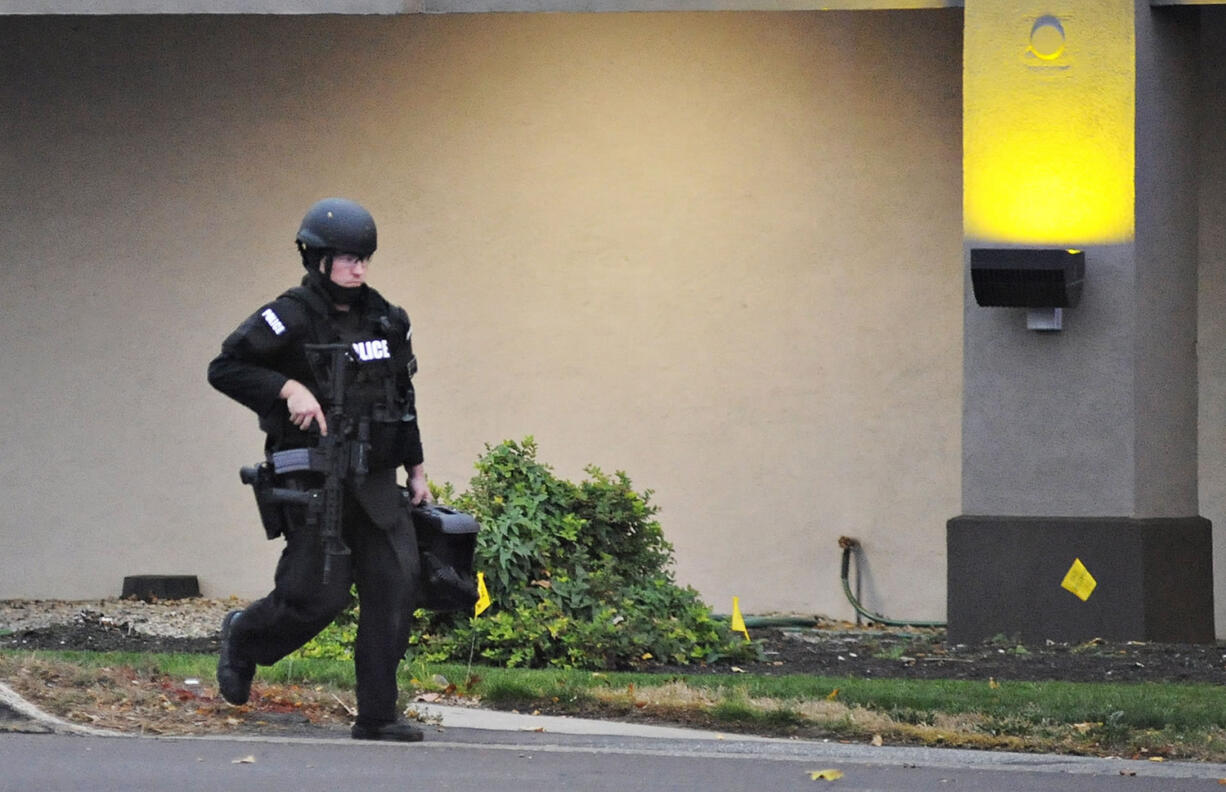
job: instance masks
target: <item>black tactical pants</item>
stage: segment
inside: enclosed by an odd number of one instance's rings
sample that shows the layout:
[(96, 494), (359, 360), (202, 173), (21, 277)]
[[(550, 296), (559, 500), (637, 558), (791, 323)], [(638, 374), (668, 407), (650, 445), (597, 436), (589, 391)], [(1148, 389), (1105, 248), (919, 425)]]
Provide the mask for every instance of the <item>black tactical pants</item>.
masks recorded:
[[(260, 665), (270, 665), (296, 650), (329, 624), (349, 603), (350, 584), (356, 582), (360, 611), (355, 647), (358, 719), (367, 726), (391, 722), (398, 717), (396, 672), (407, 647), (412, 613), (418, 599), (419, 565), (416, 539), (411, 520), (403, 510), (380, 509), (378, 524), (348, 489), (344, 498), (343, 537), (353, 554), (332, 557), (328, 584), (323, 583), (324, 549), (316, 530), (306, 527), (302, 514), (287, 514), (290, 526), (285, 535), (286, 544), (277, 566), (273, 592), (251, 604), (234, 624), (231, 634), (236, 653)], [(374, 487), (395, 486), (394, 471), (390, 482), (374, 482)], [(375, 499), (389, 502), (390, 496)]]

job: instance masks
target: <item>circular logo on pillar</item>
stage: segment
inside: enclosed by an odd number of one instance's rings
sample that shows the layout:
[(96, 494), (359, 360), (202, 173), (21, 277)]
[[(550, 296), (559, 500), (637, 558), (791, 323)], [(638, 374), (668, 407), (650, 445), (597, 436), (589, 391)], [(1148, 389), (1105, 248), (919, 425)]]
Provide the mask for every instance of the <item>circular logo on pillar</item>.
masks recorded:
[(1065, 31), (1059, 19), (1053, 16), (1045, 15), (1036, 20), (1031, 30), (1029, 50), (1040, 59), (1048, 61), (1057, 59), (1065, 51)]

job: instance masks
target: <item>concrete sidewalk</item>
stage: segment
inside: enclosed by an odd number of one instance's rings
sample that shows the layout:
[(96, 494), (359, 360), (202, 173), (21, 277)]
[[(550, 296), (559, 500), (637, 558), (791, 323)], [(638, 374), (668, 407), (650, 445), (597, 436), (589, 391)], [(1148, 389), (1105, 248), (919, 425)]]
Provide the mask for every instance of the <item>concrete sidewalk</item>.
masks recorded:
[[(556, 716), (524, 714), (520, 713), (418, 702), (409, 707), (423, 720), (449, 728), (459, 728), (583, 735), (626, 736), (669, 739), (722, 740), (727, 736), (718, 732), (684, 728)], [(740, 741), (764, 741), (770, 738), (734, 734), (726, 737)]]

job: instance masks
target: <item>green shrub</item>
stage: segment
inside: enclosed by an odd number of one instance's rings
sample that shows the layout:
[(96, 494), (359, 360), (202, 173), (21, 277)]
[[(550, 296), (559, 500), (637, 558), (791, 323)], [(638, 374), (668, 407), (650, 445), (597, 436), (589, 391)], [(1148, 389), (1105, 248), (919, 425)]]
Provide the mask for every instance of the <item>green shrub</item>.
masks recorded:
[(755, 656), (759, 649), (716, 620), (693, 588), (677, 586), (671, 571), (673, 548), (664, 538), (649, 491), (637, 493), (625, 473), (606, 474), (594, 466), (586, 467), (587, 479), (577, 484), (558, 478), (550, 467), (536, 460), (537, 446), (531, 437), (486, 448), (468, 491), (457, 496), (449, 484), (435, 491), (439, 500), (475, 515), (481, 525), (474, 564), (483, 572), (493, 605), (480, 615), (418, 613), (418, 626), (411, 638), (411, 650), (430, 661), (477, 659), (510, 667), (629, 668), (658, 663), (683, 665), (726, 658), (740, 660)]
[(357, 598), (356, 587), (350, 586), (350, 604), (340, 615), (313, 639), (293, 654), (296, 658), (315, 658), (329, 660), (353, 659), (360, 608)]

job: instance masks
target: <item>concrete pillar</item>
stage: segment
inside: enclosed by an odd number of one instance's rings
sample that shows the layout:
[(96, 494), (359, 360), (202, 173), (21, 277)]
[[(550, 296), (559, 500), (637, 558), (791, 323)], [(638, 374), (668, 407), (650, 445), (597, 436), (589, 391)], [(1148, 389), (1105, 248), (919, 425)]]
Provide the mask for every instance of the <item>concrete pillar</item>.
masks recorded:
[[(1029, 640), (1103, 638), (1204, 642), (1213, 639), (1210, 523), (1197, 515), (1196, 269), (1196, 9), (1151, 7), (1143, 0), (1067, 0), (1044, 4), (1003, 0), (966, 0), (964, 52), (964, 248), (979, 248), (1077, 248), (1085, 253), (1085, 279), (1079, 305), (1062, 310), (1060, 331), (1028, 329), (1027, 309), (978, 306), (968, 276), (964, 326), (963, 513), (947, 524), (949, 640), (968, 641), (1003, 634)], [(1078, 559), (1097, 583), (1084, 599), (1061, 586)]]

